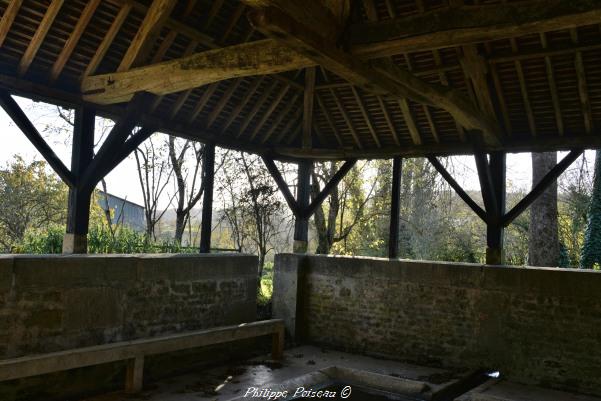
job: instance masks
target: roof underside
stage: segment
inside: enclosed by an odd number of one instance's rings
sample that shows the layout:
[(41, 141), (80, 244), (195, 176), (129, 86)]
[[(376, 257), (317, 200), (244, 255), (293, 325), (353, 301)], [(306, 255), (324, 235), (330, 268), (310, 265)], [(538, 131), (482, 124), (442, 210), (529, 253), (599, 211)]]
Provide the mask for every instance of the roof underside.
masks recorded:
[[(306, 77), (306, 68), (267, 75), (254, 75), (224, 80), (157, 97), (144, 118), (159, 125), (161, 130), (173, 134), (254, 152), (271, 152), (277, 157), (309, 157), (324, 158), (409, 156), (469, 153), (473, 150), (473, 135), (437, 104), (423, 104), (396, 96), (388, 96), (354, 85), (319, 64), (316, 68), (310, 146), (303, 142)], [(479, 105), (483, 90), (493, 106), (493, 118), (501, 129), (499, 145), (486, 145), (489, 150), (524, 151), (596, 147), (600, 145), (601, 98), (601, 23), (544, 32), (544, 23), (540, 32), (488, 41), (404, 52), (391, 50), (393, 63), (428, 83), (456, 89), (474, 105)], [(11, 7), (18, 7), (0, 49), (0, 85), (13, 93), (62, 104), (82, 104), (81, 83), (85, 76), (109, 74), (120, 70), (122, 62), (152, 5), (152, 1), (102, 0), (93, 1), (12, 0), (0, 2), (0, 39)], [(144, 66), (201, 52), (264, 39), (265, 35), (252, 27), (247, 16), (249, 6), (233, 0), (211, 1), (178, 1), (136, 65)], [(359, 0), (350, 18), (356, 26), (369, 21), (373, 24), (446, 10), (450, 7), (446, 0)], [(469, 53), (475, 54), (482, 63), (486, 85), (479, 87), (473, 79), (473, 65), (465, 62)], [(124, 104), (98, 105), (100, 115), (118, 116), (126, 110)], [(467, 0), (464, 5), (475, 7), (514, 2)], [(361, 33), (349, 28), (344, 36), (361, 42)], [(48, 16), (54, 3), (60, 3), (53, 19)], [(113, 40), (104, 43), (113, 29), (116, 33)], [(43, 32), (45, 19), (50, 21), (47, 33)], [(80, 22), (88, 13), (89, 23)]]

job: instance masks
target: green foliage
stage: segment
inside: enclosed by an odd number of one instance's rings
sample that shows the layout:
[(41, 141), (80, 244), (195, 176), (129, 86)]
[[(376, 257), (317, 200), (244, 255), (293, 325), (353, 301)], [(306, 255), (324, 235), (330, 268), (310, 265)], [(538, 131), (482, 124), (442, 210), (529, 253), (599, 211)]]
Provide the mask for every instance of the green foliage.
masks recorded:
[(580, 262), (580, 267), (590, 269), (601, 264), (601, 152), (597, 150), (596, 154), (594, 180), (592, 196), (591, 197), (588, 215), (588, 221), (584, 239), (584, 244), (582, 250), (582, 254)]
[(67, 187), (53, 174), (46, 171), (46, 163), (41, 161), (26, 162), (19, 156), (15, 156), (12, 162), (0, 171), (0, 244), (6, 252), (23, 241), (26, 231), (46, 228), (52, 225), (64, 224), (66, 217)]

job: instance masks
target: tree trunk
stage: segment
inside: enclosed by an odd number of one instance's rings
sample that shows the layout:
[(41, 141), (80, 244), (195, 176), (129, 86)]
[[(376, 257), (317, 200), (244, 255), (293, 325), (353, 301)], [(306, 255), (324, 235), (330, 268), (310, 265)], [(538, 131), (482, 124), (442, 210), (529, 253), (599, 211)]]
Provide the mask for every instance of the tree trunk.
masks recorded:
[(601, 151), (597, 150), (596, 153), (594, 178), (593, 189), (588, 214), (588, 218), (580, 264), (581, 268), (585, 268), (589, 269), (594, 268), (598, 269), (601, 268)]
[[(558, 266), (559, 262), (558, 214), (557, 203), (557, 183), (555, 182), (531, 205), (530, 216), (529, 241), (529, 264), (532, 266), (544, 266), (553, 267)], [(557, 164), (557, 152), (548, 152), (546, 153), (532, 153), (532, 182), (533, 188), (545, 175), (545, 174)]]

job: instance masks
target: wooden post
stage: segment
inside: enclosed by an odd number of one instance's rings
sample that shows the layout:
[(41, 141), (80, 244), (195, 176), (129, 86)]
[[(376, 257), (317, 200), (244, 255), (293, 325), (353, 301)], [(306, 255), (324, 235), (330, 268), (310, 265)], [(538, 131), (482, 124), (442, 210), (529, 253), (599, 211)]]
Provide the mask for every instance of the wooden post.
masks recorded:
[(69, 190), (67, 222), (67, 226), (66, 233), (63, 240), (63, 252), (68, 254), (87, 253), (87, 237), (89, 222), (90, 203), (92, 191), (94, 187), (87, 186), (82, 184), (80, 179), (93, 159), (95, 112), (94, 110), (86, 107), (82, 107), (75, 110), (75, 120), (73, 136), (71, 167), (71, 173), (76, 177), (75, 185), (71, 186)]
[(302, 211), (308, 209), (310, 197), (310, 179), (312, 167), (312, 162), (309, 160), (303, 160), (298, 163), (297, 203), (296, 202), (301, 212), (295, 216), (296, 220), (295, 221), (293, 253), (306, 253), (308, 246), (308, 224), (309, 216), (306, 216)]
[(126, 393), (137, 393), (141, 391), (143, 387), (143, 378), (144, 360), (144, 356), (139, 356), (134, 358), (127, 361), (126, 373), (125, 390)]
[(391, 195), (390, 229), (389, 232), (389, 244), (388, 256), (392, 259), (398, 257), (399, 247), (399, 235), (400, 213), (400, 192), (402, 168), (402, 158), (398, 156), (393, 158), (392, 186)]
[(214, 178), (215, 145), (211, 143), (205, 145), (203, 157), (204, 192), (203, 197), (200, 244), (200, 253), (210, 253), (212, 225), (212, 213)]
[(487, 224), (487, 237), (486, 264), (499, 265), (504, 263), (503, 241), (504, 231), (503, 221), (502, 220), (505, 213), (506, 201), (506, 154), (503, 152), (495, 152), (490, 154), (490, 160), (489, 165), (495, 203), (497, 209), (488, 211), (489, 217)]

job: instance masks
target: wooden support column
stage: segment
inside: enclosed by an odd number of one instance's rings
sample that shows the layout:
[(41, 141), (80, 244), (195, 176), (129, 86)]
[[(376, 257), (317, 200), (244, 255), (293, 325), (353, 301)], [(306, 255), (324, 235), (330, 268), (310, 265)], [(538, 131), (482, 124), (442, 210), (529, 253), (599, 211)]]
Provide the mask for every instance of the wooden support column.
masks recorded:
[(398, 156), (393, 158), (392, 186), (391, 195), (390, 229), (389, 234), (389, 244), (388, 257), (393, 259), (398, 257), (399, 247), (399, 235), (400, 213), (400, 192), (401, 186), (402, 164), (402, 158)]
[(495, 199), (494, 205), (496, 206), (496, 210), (486, 210), (489, 215), (487, 226), (487, 237), (486, 264), (499, 265), (504, 263), (503, 239), (504, 233), (504, 226), (501, 218), (505, 215), (506, 182), (506, 154), (503, 152), (495, 152), (490, 154), (489, 166), (493, 190), (493, 195)]
[(63, 242), (63, 253), (70, 254), (87, 253), (87, 237), (89, 222), (90, 204), (91, 196), (94, 186), (85, 185), (81, 182), (81, 178), (93, 159), (95, 113), (93, 109), (84, 107), (76, 109), (75, 115), (75, 122), (73, 136), (71, 171), (75, 178), (75, 185), (71, 186), (69, 190), (67, 221), (67, 227)]
[[(297, 197), (296, 202), (300, 210), (305, 210), (308, 208), (310, 199), (310, 179), (312, 167), (312, 162), (309, 160), (303, 160), (299, 162), (298, 167)], [(293, 253), (306, 253), (308, 246), (308, 223), (309, 217), (300, 213), (295, 216), (294, 240), (293, 247)]]
[(215, 145), (211, 143), (205, 145), (203, 156), (203, 181), (204, 188), (201, 226), (200, 245), (200, 253), (210, 253), (211, 240), (212, 224), (213, 189), (214, 181)]

